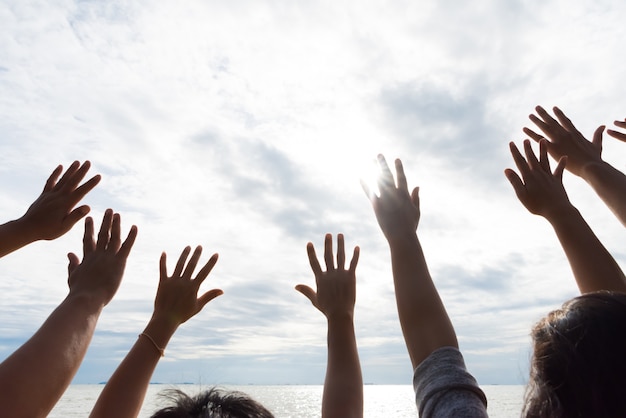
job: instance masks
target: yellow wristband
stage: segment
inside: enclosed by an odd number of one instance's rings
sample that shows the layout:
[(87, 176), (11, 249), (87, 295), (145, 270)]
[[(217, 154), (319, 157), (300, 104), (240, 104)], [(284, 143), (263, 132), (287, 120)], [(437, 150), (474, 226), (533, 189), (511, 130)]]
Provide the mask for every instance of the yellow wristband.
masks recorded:
[(159, 347), (152, 337), (145, 333), (142, 333), (137, 336), (139, 337), (143, 336), (145, 337), (152, 343), (159, 353), (160, 353), (161, 357), (164, 357), (164, 348)]

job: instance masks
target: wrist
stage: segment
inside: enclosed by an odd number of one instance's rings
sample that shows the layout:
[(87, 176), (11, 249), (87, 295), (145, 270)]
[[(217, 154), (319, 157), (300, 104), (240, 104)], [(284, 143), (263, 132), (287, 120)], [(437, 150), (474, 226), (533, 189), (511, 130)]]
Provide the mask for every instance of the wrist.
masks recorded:
[(596, 161), (592, 161), (587, 163), (581, 168), (580, 173), (580, 177), (584, 179), (586, 182), (591, 183), (596, 179), (604, 174), (614, 168), (610, 164), (600, 159)]
[(88, 313), (94, 313), (99, 315), (102, 310), (106, 304), (102, 298), (90, 293), (84, 292), (73, 292), (70, 288), (70, 292), (65, 299), (63, 303), (66, 303), (72, 305), (72, 309), (79, 310)]

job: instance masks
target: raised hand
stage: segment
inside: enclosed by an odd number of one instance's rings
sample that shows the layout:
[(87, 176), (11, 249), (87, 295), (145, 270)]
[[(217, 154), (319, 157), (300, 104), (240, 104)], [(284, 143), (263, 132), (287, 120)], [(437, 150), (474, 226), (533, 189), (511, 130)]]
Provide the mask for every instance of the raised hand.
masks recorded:
[(309, 242), (307, 248), (309, 262), (315, 276), (317, 291), (306, 285), (299, 285), (295, 288), (309, 299), (313, 305), (323, 313), (327, 318), (345, 315), (353, 317), (356, 294), (356, 279), (355, 272), (360, 249), (356, 246), (348, 270), (345, 269), (345, 259), (344, 238), (343, 234), (337, 234), (337, 248), (336, 267), (332, 247), (332, 235), (328, 234), (325, 237), (324, 249), (324, 258), (327, 271), (323, 271), (317, 258), (313, 244)]
[[(626, 133), (610, 129), (608, 129), (606, 133), (613, 137), (624, 142), (626, 142)], [(620, 128), (626, 129), (626, 117), (623, 122), (618, 120), (614, 121), (614, 125)]]
[[(98, 318), (103, 308), (111, 299), (119, 287), (126, 261), (135, 239), (137, 230), (133, 225), (126, 240), (121, 243), (120, 216), (107, 209), (96, 243), (93, 236), (93, 219), (86, 218), (83, 244), (84, 257), (81, 263), (75, 254), (69, 254), (69, 295), (52, 313), (37, 332), (7, 359), (0, 364), (0, 403), (3, 415), (14, 417), (46, 417), (72, 380), (83, 359), (93, 335)], [(37, 390), (33, 391), (32, 384), (37, 381)]]
[(92, 218), (88, 217), (85, 222), (85, 230), (83, 240), (83, 260), (79, 263), (78, 257), (73, 253), (68, 254), (69, 262), (68, 270), (69, 274), (68, 282), (70, 289), (70, 295), (86, 295), (95, 296), (104, 306), (110, 301), (119, 287), (130, 251), (134, 243), (137, 233), (137, 226), (132, 226), (128, 235), (124, 242), (121, 241), (121, 224), (120, 215), (107, 208), (104, 215), (100, 230), (96, 241), (94, 237), (94, 227)]
[(323, 271), (317, 258), (313, 244), (309, 242), (307, 248), (309, 262), (315, 276), (317, 291), (306, 285), (297, 285), (296, 289), (308, 298), (314, 306), (326, 316), (328, 325), (327, 343), (328, 347), (328, 361), (322, 401), (322, 418), (363, 418), (363, 384), (354, 328), (354, 310), (356, 294), (356, 278), (355, 273), (360, 251), (358, 245), (354, 250), (348, 269), (345, 268), (344, 236), (338, 233), (336, 264), (332, 246), (332, 235), (326, 234), (324, 244), (324, 258), (327, 271)]
[(43, 239), (50, 240), (57, 238), (69, 231), (79, 220), (90, 212), (89, 206), (84, 205), (74, 208), (82, 198), (98, 184), (101, 178), (98, 174), (79, 186), (90, 167), (91, 162), (87, 161), (81, 165), (77, 160), (71, 164), (63, 175), (59, 178), (64, 169), (60, 164), (53, 172), (47, 181), (41, 194), (23, 215), (22, 220), (35, 240)]
[(108, 381), (100, 395), (91, 413), (89, 418), (136, 418), (140, 411), (152, 375), (161, 357), (164, 356), (165, 348), (179, 326), (202, 310), (207, 303), (224, 292), (219, 289), (213, 289), (198, 297), (199, 288), (217, 262), (218, 255), (214, 254), (193, 279), (193, 275), (203, 250), (199, 245), (187, 261), (192, 248), (186, 247), (181, 254), (171, 276), (167, 272), (166, 254), (162, 253), (160, 260), (160, 278), (152, 317), (129, 352)]
[(202, 253), (202, 246), (197, 246), (185, 267), (187, 260), (192, 247), (186, 247), (181, 254), (171, 276), (167, 274), (166, 254), (162, 253), (160, 260), (160, 279), (154, 306), (154, 316), (160, 316), (181, 325), (202, 310), (205, 305), (213, 299), (223, 294), (221, 289), (213, 289), (206, 292), (199, 297), (197, 295), (200, 286), (207, 277), (218, 260), (218, 254), (213, 254), (209, 260), (200, 270), (194, 279), (192, 276)]
[(540, 105), (535, 108), (538, 116), (533, 114), (529, 115), (530, 120), (545, 134), (545, 137), (526, 127), (522, 129), (529, 137), (538, 142), (544, 139), (548, 140), (547, 145), (547, 149), (550, 155), (557, 161), (564, 156), (568, 156), (567, 170), (578, 176), (584, 177), (584, 170), (587, 165), (595, 163), (602, 163), (601, 155), (602, 151), (602, 136), (605, 126), (599, 126), (594, 132), (592, 141), (588, 141), (576, 128), (573, 124), (557, 106), (553, 108), (556, 120), (544, 109)]
[(419, 197), (419, 187), (414, 188), (411, 194), (409, 194), (406, 177), (404, 173), (402, 163), (398, 158), (395, 162), (397, 185), (383, 155), (378, 155), (378, 162), (381, 172), (378, 181), (378, 187), (380, 192), (380, 196), (376, 196), (363, 181), (361, 184), (364, 190), (371, 202), (378, 222), (387, 240), (406, 236), (407, 233), (414, 233), (420, 220)]
[(513, 187), (517, 196), (522, 204), (533, 214), (549, 217), (557, 215), (562, 211), (571, 209), (571, 204), (562, 183), (562, 174), (568, 160), (567, 157), (561, 157), (553, 174), (551, 170), (547, 154), (548, 142), (544, 138), (539, 142), (540, 148), (539, 159), (535, 156), (529, 140), (524, 140), (525, 160), (514, 143), (510, 142), (510, 150), (516, 165), (521, 175), (521, 179), (512, 169), (505, 169), (505, 175)]

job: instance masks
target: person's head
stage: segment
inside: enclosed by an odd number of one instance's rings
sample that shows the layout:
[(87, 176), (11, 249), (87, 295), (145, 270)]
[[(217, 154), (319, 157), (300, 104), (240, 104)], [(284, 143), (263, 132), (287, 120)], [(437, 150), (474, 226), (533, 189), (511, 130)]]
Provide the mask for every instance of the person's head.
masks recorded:
[(568, 301), (559, 309), (551, 312), (536, 325), (531, 334), (534, 341), (534, 350), (531, 362), (530, 378), (527, 389), (523, 416), (528, 418), (549, 417), (609, 417), (626, 416), (626, 294), (611, 292), (599, 292), (586, 294)]
[(259, 403), (252, 399), (244, 393), (233, 391), (227, 391), (214, 388), (202, 392), (192, 398), (180, 390), (171, 390), (165, 391), (160, 395), (172, 402), (172, 405), (159, 410), (152, 415), (151, 418), (274, 418), (273, 414)]

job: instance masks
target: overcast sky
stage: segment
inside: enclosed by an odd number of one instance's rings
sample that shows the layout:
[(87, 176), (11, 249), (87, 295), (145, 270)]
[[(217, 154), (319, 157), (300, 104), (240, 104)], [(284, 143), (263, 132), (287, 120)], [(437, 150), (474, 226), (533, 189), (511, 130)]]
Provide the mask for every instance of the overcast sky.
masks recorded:
[[(124, 232), (136, 223), (139, 234), (118, 293), (102, 314), (90, 349), (74, 382), (95, 383), (107, 380), (150, 318), (158, 280), (158, 258), (163, 250), (172, 264), (186, 245), (205, 247), (204, 262), (215, 251), (221, 257), (202, 289), (221, 288), (225, 293), (177, 331), (152, 379), (159, 382), (322, 384), (326, 365), (326, 320), (293, 286), (314, 283), (304, 248), (309, 240), (321, 249), (324, 233), (345, 233), (347, 247), (362, 246), (357, 273), (356, 333), (365, 383), (411, 383), (412, 370), (398, 324), (387, 245), (359, 183), (378, 153), (403, 160), (410, 186), (421, 187), (422, 216), (418, 230), (433, 277), (456, 328), (469, 368), (481, 384), (522, 384), (527, 378), (530, 328), (540, 317), (577, 293), (570, 269), (548, 222), (524, 210), (502, 172), (512, 165), (507, 142), (521, 141), (534, 105), (559, 106), (589, 138), (596, 127), (626, 117), (624, 56), (626, 2), (613, 1), (324, 1), (51, 1), (1, 0), (0, 11), (0, 211), (3, 221), (19, 218), (37, 196), (56, 164), (89, 159), (103, 181), (85, 198), (98, 224), (106, 207), (121, 213)], [(55, 242), (38, 242), (0, 260), (0, 357), (7, 357), (36, 330), (67, 293), (66, 253), (81, 251), (82, 223)], [(626, 260), (623, 228), (585, 183), (566, 172), (564, 180), (570, 197), (621, 266)], [(624, 171), (626, 145), (606, 136), (603, 158)]]

